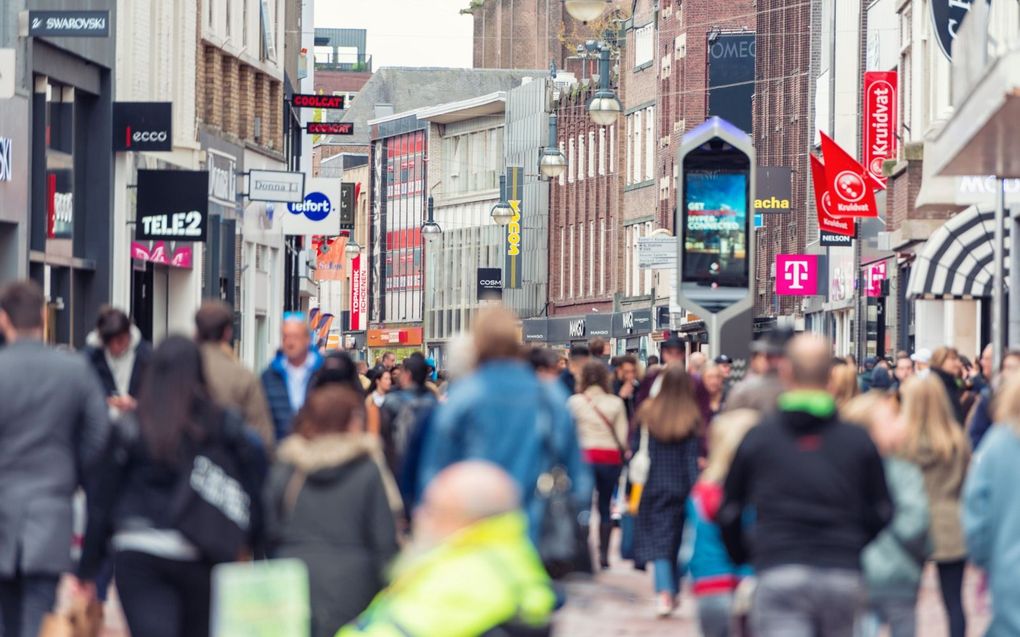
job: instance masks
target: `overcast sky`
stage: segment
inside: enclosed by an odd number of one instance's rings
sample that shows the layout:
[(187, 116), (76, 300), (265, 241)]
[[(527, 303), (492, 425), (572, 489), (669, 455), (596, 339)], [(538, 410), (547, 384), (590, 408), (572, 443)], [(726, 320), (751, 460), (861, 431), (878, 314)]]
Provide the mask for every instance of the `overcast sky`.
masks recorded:
[(425, 66), (470, 68), (472, 64), (472, 17), (458, 12), (469, 5), (469, 0), (317, 0), (315, 4), (315, 26), (319, 28), (367, 28), (367, 53), (372, 56), (374, 69), (384, 66)]

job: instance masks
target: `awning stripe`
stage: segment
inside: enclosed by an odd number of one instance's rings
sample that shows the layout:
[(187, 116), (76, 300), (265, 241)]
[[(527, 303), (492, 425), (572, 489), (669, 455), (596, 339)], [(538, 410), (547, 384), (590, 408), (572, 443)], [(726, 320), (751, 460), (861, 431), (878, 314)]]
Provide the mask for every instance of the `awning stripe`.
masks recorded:
[[(932, 234), (917, 254), (908, 285), (907, 294), (909, 298), (986, 298), (991, 295), (993, 283), (994, 245), (994, 229), (995, 213), (972, 206), (953, 217)], [(1004, 265), (1005, 283), (1008, 287), (1010, 243), (1010, 223), (1004, 229), (1005, 244)]]

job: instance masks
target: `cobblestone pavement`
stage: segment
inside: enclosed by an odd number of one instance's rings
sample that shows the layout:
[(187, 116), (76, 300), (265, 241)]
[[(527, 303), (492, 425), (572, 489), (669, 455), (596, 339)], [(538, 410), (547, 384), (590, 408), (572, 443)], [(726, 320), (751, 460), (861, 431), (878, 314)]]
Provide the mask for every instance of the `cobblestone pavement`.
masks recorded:
[[(654, 617), (654, 603), (650, 574), (634, 571), (629, 562), (619, 562), (608, 571), (598, 575), (592, 582), (574, 583), (568, 585), (568, 603), (557, 616), (555, 637), (579, 637), (593, 635), (608, 637), (698, 637), (697, 619), (694, 601), (688, 590), (681, 596), (680, 606), (671, 618), (659, 620)], [(934, 567), (930, 567), (925, 574), (920, 597), (918, 637), (941, 637), (947, 634), (946, 623)], [(965, 603), (969, 622), (968, 636), (978, 637), (984, 633), (989, 621), (987, 596), (978, 596), (980, 577), (976, 571), (970, 571), (965, 582)]]
[[(682, 595), (680, 606), (671, 618), (662, 620), (655, 618), (650, 574), (635, 571), (629, 562), (616, 562), (610, 570), (600, 574), (590, 581), (568, 584), (568, 603), (557, 615), (555, 637), (698, 637), (695, 604), (688, 590)], [(919, 606), (919, 624), (918, 637), (943, 637), (947, 632), (935, 571), (931, 566), (925, 573)], [(978, 637), (984, 633), (989, 621), (987, 596), (978, 595), (980, 577), (976, 571), (970, 571), (965, 582), (966, 606), (969, 623), (968, 636)], [(114, 594), (106, 611), (106, 625), (101, 637), (129, 637)]]

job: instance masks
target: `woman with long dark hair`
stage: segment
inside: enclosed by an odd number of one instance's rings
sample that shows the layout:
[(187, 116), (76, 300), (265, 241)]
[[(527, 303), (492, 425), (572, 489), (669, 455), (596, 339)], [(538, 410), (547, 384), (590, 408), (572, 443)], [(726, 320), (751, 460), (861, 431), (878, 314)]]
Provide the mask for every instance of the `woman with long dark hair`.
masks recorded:
[(393, 385), (391, 371), (384, 368), (369, 371), (370, 383), (365, 401), (366, 415), (366, 430), (376, 436), (380, 435), (381, 407), (387, 395), (391, 390)]
[(638, 421), (648, 432), (649, 475), (641, 495), (635, 532), (635, 564), (653, 563), (657, 614), (661, 617), (668, 616), (675, 607), (678, 590), (677, 558), (682, 536), (685, 503), (697, 477), (697, 460), (700, 446), (697, 434), (702, 426), (703, 416), (696, 397), (694, 381), (682, 367), (669, 367), (663, 374), (658, 394), (646, 401), (639, 410)]
[[(167, 338), (155, 351), (141, 387), (136, 412), (126, 415), (114, 432), (98, 483), (89, 501), (88, 525), (79, 571), (80, 580), (91, 581), (108, 550), (115, 554), (115, 573), (120, 597), (131, 634), (149, 637), (200, 637), (210, 634), (210, 571), (215, 562), (228, 561), (250, 549), (257, 536), (258, 517), (259, 468), (264, 462), (256, 448), (248, 442), (240, 416), (217, 407), (208, 393), (199, 346), (184, 337)], [(203, 486), (195, 479), (198, 472), (206, 478)], [(214, 487), (215, 498), (202, 487)], [(224, 557), (224, 552), (236, 550), (235, 556)]]

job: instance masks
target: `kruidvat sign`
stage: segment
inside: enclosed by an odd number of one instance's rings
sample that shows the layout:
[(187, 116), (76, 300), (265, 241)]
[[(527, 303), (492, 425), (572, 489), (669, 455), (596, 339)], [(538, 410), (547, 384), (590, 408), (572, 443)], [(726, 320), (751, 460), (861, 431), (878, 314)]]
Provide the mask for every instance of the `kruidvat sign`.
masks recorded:
[[(810, 159), (813, 187), (815, 199), (818, 223), (824, 245), (849, 245), (852, 237), (855, 233), (855, 223), (853, 219), (834, 217), (831, 212), (831, 197), (826, 180), (825, 168), (821, 161), (815, 155), (811, 154)], [(847, 236), (846, 243), (824, 243), (826, 236)]]
[(345, 108), (345, 96), (339, 95), (294, 94), (291, 99), (292, 105), (297, 108), (306, 108), (341, 110)]
[(113, 107), (113, 151), (171, 151), (173, 147), (172, 126), (172, 102), (114, 102)]
[(207, 230), (209, 179), (209, 171), (157, 170), (139, 170), (137, 178), (137, 207), (135, 240), (140, 241), (205, 241)]
[(896, 72), (879, 72), (871, 71), (864, 74), (864, 99), (863, 128), (864, 151), (863, 164), (869, 176), (878, 188), (885, 189), (887, 180), (883, 175), (883, 163), (896, 157), (897, 98), (898, 76)]
[(817, 255), (781, 255), (776, 256), (776, 294), (783, 296), (805, 296), (818, 294), (818, 260)]
[(305, 174), (300, 172), (294, 172), (259, 170), (250, 170), (249, 175), (249, 187), (247, 196), (250, 201), (283, 202), (300, 202), (304, 200), (305, 192)]
[(109, 11), (73, 11), (28, 11), (28, 18), (29, 24), (28, 35), (34, 37), (109, 37)]
[(310, 122), (306, 127), (306, 131), (310, 134), (325, 135), (354, 135), (354, 124), (350, 122)]
[(825, 133), (821, 133), (821, 147), (824, 160), (825, 186), (831, 199), (830, 214), (834, 217), (857, 217), (876, 218), (878, 213), (871, 181), (864, 167), (859, 163)]

